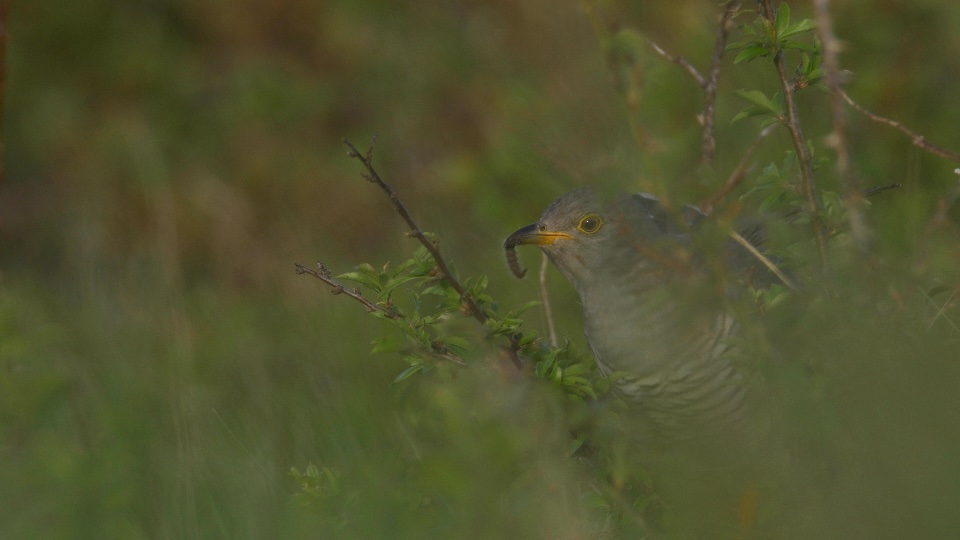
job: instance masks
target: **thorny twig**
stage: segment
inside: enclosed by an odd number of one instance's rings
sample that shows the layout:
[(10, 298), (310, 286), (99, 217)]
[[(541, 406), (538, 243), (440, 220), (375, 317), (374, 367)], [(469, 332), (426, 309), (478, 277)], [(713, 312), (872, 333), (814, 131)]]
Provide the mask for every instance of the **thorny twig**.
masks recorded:
[(334, 294), (343, 294), (363, 304), (369, 312), (379, 312), (391, 319), (397, 320), (402, 318), (399, 314), (395, 312), (378, 305), (363, 297), (359, 288), (349, 289), (334, 279), (329, 271), (322, 262), (318, 262), (318, 270), (311, 269), (295, 262), (295, 270), (297, 274), (308, 274), (313, 276), (332, 287), (331, 292)]
[(703, 152), (701, 164), (706, 165), (712, 165), (716, 148), (715, 129), (715, 119), (716, 99), (720, 72), (731, 21), (741, 7), (741, 0), (730, 0), (726, 5), (720, 18), (719, 27), (715, 41), (709, 76), (701, 85), (705, 93), (703, 119)]
[[(709, 81), (683, 57), (671, 54), (650, 39), (646, 39), (653, 50), (666, 59), (683, 67), (708, 95), (705, 99), (704, 126), (704, 163), (708, 162), (707, 155), (712, 160), (715, 142), (712, 128), (715, 114), (716, 87), (719, 74), (719, 67), (725, 47), (720, 45), (726, 41), (727, 25), (740, 7), (740, 2), (735, 0), (728, 3), (724, 9), (717, 38)], [(707, 199), (701, 206), (705, 213), (710, 214), (717, 203), (725, 197), (744, 180), (750, 160), (762, 141), (774, 131), (774, 126), (767, 126), (758, 135), (728, 178), (722, 189)], [(712, 86), (713, 94), (709, 94)]]
[[(707, 155), (711, 159), (715, 144), (712, 131), (713, 109), (716, 96), (716, 86), (719, 75), (719, 67), (725, 47), (728, 22), (740, 7), (740, 1), (732, 0), (725, 6), (718, 32), (711, 71), (711, 78), (709, 82), (691, 65), (684, 58), (670, 54), (653, 42), (648, 40), (652, 48), (663, 57), (685, 68), (688, 72), (706, 92), (704, 120), (704, 161), (707, 162)], [(707, 215), (711, 214), (716, 204), (725, 197), (744, 180), (751, 159), (764, 139), (774, 131), (776, 125), (772, 124), (761, 131), (728, 177), (723, 187), (700, 206)], [(744, 238), (734, 231), (729, 233), (733, 240), (741, 244), (783, 282), (789, 288), (796, 288), (787, 276)]]
[[(715, 147), (713, 128), (715, 112), (716, 86), (719, 75), (719, 62), (724, 51), (720, 47), (719, 52), (715, 49), (710, 81), (704, 78), (702, 74), (683, 57), (671, 54), (651, 40), (647, 39), (650, 46), (659, 54), (666, 59), (683, 67), (708, 94), (705, 100), (704, 125), (704, 163), (708, 163), (707, 155), (711, 161)], [(760, 133), (745, 153), (735, 169), (731, 173), (721, 190), (707, 199), (700, 205), (704, 212), (710, 214), (717, 203), (725, 197), (744, 180), (750, 160), (759, 147), (760, 143), (773, 131), (773, 126), (767, 126)], [(731, 2), (727, 6), (721, 19), (721, 27), (718, 34), (717, 43), (725, 42), (726, 36), (725, 25), (739, 7), (739, 2)], [(709, 95), (711, 85), (713, 89), (713, 95)]]
[(704, 92), (704, 111), (700, 119), (703, 129), (703, 149), (702, 164), (708, 165), (713, 162), (716, 147), (715, 130), (715, 118), (716, 100), (719, 77), (729, 31), (729, 24), (739, 9), (742, 0), (730, 0), (725, 6), (721, 15), (708, 77), (705, 76), (683, 56), (671, 54), (648, 37), (646, 41), (655, 52), (667, 60), (683, 68), (696, 82)]
[[(359, 288), (348, 289), (336, 280), (322, 262), (317, 262), (317, 271), (295, 262), (295, 270), (297, 274), (309, 274), (329, 285), (333, 294), (343, 294), (357, 301), (366, 307), (369, 312), (378, 312), (388, 318), (395, 320), (405, 319), (401, 314), (372, 302), (363, 297)], [(431, 354), (462, 366), (466, 365), (465, 361), (445, 348), (437, 344), (432, 344)]]
[(840, 96), (853, 108), (871, 120), (875, 122), (887, 125), (895, 128), (911, 138), (912, 143), (916, 146), (931, 153), (955, 162), (960, 162), (960, 154), (928, 142), (922, 134), (917, 133), (903, 125), (901, 122), (889, 119), (874, 113), (866, 109), (853, 100), (844, 90), (839, 89)]
[(706, 79), (703, 76), (684, 56), (674, 55), (666, 51), (656, 43), (648, 38), (647, 39), (648, 43), (654, 51), (669, 61), (678, 65), (685, 69), (696, 81), (701, 88), (705, 87), (707, 83)]
[[(373, 167), (372, 160), (375, 140), (374, 136), (366, 154), (361, 154), (349, 140), (344, 138), (343, 143), (348, 149), (348, 155), (357, 159), (362, 163), (366, 171), (363, 175), (365, 179), (378, 185), (389, 197), (395, 209), (408, 226), (411, 236), (417, 239), (431, 255), (440, 273), (440, 278), (448, 282), (459, 295), (465, 312), (482, 324), (486, 322), (488, 318), (463, 285), (452, 273), (446, 261), (439, 250), (439, 244), (435, 241), (428, 238), (391, 187), (385, 183)], [(508, 335), (510, 345), (507, 349), (512, 362), (519, 371), (522, 367), (518, 352), (520, 348), (518, 336)]]
[(845, 200), (851, 234), (861, 251), (865, 252), (869, 246), (871, 234), (866, 221), (865, 210), (865, 198), (855, 175), (851, 172), (845, 113), (841, 95), (841, 79), (838, 59), (839, 45), (833, 30), (833, 24), (829, 9), (829, 0), (814, 0), (815, 13), (819, 37), (823, 47), (823, 64), (825, 71), (825, 82), (831, 93), (831, 105), (833, 120), (833, 145), (837, 158), (837, 174), (845, 190)]
[[(822, 264), (825, 270), (828, 266), (828, 259), (825, 232), (820, 215), (821, 207), (814, 180), (810, 153), (806, 145), (801, 129), (794, 91), (794, 84), (788, 75), (782, 50), (778, 50), (773, 59), (778, 75), (786, 109), (786, 120), (785, 125), (790, 133), (797, 156), (800, 167), (803, 191), (807, 200), (808, 210), (811, 214), (814, 236)], [(759, 0), (762, 15), (770, 25), (775, 24), (775, 13), (771, 0)]]

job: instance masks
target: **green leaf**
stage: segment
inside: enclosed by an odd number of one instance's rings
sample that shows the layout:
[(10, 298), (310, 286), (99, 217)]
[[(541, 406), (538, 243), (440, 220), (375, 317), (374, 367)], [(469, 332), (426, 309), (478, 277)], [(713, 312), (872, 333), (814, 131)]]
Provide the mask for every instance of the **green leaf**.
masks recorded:
[(476, 303), (482, 306), (487, 305), (493, 303), (493, 297), (487, 294), (478, 294), (473, 297)]
[(447, 296), (449, 290), (453, 289), (445, 282), (438, 282), (438, 283), (425, 288), (420, 294), (425, 294), (440, 296)]
[(744, 109), (736, 115), (735, 115), (731, 121), (731, 124), (735, 123), (741, 120), (757, 116), (766, 114), (770, 114), (770, 112), (764, 108), (756, 106), (752, 106)]
[(379, 338), (372, 341), (373, 345), (371, 353), (378, 353), (395, 352), (405, 347), (407, 342), (400, 336), (393, 335)]
[(812, 84), (816, 82), (826, 74), (822, 68), (816, 68), (809, 71), (806, 76), (808, 82)]
[(739, 90), (734, 93), (739, 97), (749, 102), (758, 107), (762, 108), (778, 117), (782, 115), (781, 107), (776, 104), (762, 92), (758, 90)]
[(811, 45), (799, 42), (793, 41), (788, 41), (790, 42), (781, 43), (780, 48), (785, 49), (801, 50), (811, 52), (815, 51), (815, 48)]
[(784, 2), (779, 7), (775, 16), (774, 26), (776, 30), (776, 34), (781, 40), (784, 36), (782, 35), (788, 30), (790, 19), (790, 10), (789, 5)]
[(781, 191), (781, 192), (773, 194), (769, 196), (760, 204), (759, 208), (759, 212), (764, 212), (775, 206), (783, 197), (785, 192)]
[(744, 47), (739, 54), (735, 57), (734, 62), (736, 64), (743, 62), (749, 61), (755, 58), (769, 55), (772, 52), (770, 48), (756, 42), (754, 42)]
[(566, 374), (569, 376), (578, 375), (583, 375), (589, 372), (589, 368), (586, 364), (582, 363), (578, 363), (570, 365), (566, 369)]
[[(763, 170), (763, 176), (771, 178), (780, 179), (784, 178), (782, 174), (776, 163), (770, 162)], [(792, 162), (790, 163), (785, 163), (784, 170), (788, 170)]]
[(515, 333), (522, 322), (520, 319), (512, 318), (496, 319), (492, 318), (488, 318), (485, 324), (491, 335), (502, 335)]
[(746, 46), (751, 43), (757, 43), (751, 39), (747, 41), (741, 41), (727, 44), (724, 51), (729, 52), (734, 50), (738, 50)]
[(778, 117), (771, 117), (761, 122), (761, 126), (760, 124), (761, 129), (766, 127), (774, 123), (780, 122), (782, 120)]
[(557, 383), (561, 383), (563, 379), (563, 369), (558, 365), (556, 365), (554, 370), (553, 368), (549, 374), (551, 380)]
[(563, 384), (567, 390), (581, 396), (588, 396), (596, 399), (596, 394), (593, 389), (590, 381), (582, 377), (570, 377), (564, 376), (563, 380)]
[(411, 275), (404, 275), (391, 278), (382, 283), (382, 287), (379, 293), (381, 299), (387, 299), (395, 288), (403, 284), (420, 278), (419, 276)]
[(420, 371), (424, 369), (428, 365), (421, 363), (411, 366), (402, 372), (393, 380), (391, 384), (396, 384), (406, 379)]
[(427, 332), (421, 328), (417, 328), (413, 336), (422, 348), (428, 350), (432, 350), (432, 340)]
[(488, 278), (486, 275), (482, 275), (478, 280), (477, 284), (473, 288), (474, 294), (479, 294), (484, 291), (485, 291), (488, 285)]
[(510, 312), (511, 316), (518, 316), (530, 309), (539, 306), (543, 304), (539, 301), (533, 300), (535, 301), (529, 301), (519, 307), (515, 310)]
[(557, 367), (556, 363), (558, 350), (554, 350), (547, 354), (542, 361), (537, 364), (536, 371), (537, 375), (545, 378), (549, 378), (553, 376), (553, 373)]
[(459, 355), (461, 355), (469, 351), (471, 347), (470, 342), (465, 338), (457, 336), (447, 336), (442, 338), (441, 343), (446, 347)]
[(355, 282), (373, 289), (379, 293), (381, 286), (381, 276), (369, 263), (363, 263), (358, 266), (355, 271), (342, 274), (336, 277), (339, 279), (347, 280)]
[(535, 341), (538, 337), (536, 332), (531, 331), (523, 334), (518, 341), (518, 346), (523, 347)]
[(798, 23), (785, 29), (782, 31), (778, 32), (778, 39), (784, 40), (792, 36), (812, 30), (816, 28), (816, 23), (810, 19), (804, 19)]

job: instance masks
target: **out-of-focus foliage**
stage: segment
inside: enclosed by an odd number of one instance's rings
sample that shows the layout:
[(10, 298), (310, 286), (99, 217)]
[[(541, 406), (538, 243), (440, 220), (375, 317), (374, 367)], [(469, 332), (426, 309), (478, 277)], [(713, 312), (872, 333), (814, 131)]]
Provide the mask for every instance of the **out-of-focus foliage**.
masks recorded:
[[(537, 378), (522, 378), (493, 359), (497, 347), (472, 349), (469, 370), (447, 363), (392, 384), (413, 359), (370, 352), (374, 340), (404, 335), (313, 279), (294, 275), (292, 262), (322, 260), (336, 273), (399, 268), (416, 250), (385, 196), (363, 180), (338, 141), (380, 135), (376, 163), (426, 229), (434, 231), (457, 273), (509, 314), (536, 298), (534, 284), (514, 281), (503, 261), (501, 240), (564, 191), (590, 182), (608, 190), (655, 192), (676, 203), (701, 200), (717, 190), (756, 136), (757, 120), (730, 121), (745, 107), (737, 89), (773, 96), (779, 89), (767, 57), (724, 62), (717, 104), (717, 160), (710, 170), (699, 168), (701, 92), (685, 72), (645, 48), (644, 35), (705, 71), (714, 45), (717, 5), (713, 2), (458, 2), (179, 0), (132, 2), (50, 0), (14, 3), (10, 16), (0, 219), (0, 537), (178, 538), (365, 537), (586, 537), (603, 531), (635, 536), (652, 514), (679, 536), (699, 526), (682, 510), (711, 506), (683, 496), (706, 478), (667, 462), (674, 484), (661, 487), (647, 456), (637, 456), (612, 411), (563, 397), (563, 367), (582, 366), (582, 355), (544, 356)], [(766, 312), (758, 360), (754, 365), (779, 413), (783, 444), (758, 461), (774, 472), (757, 484), (757, 531), (796, 537), (941, 537), (956, 533), (958, 419), (958, 241), (955, 164), (925, 153), (896, 131), (848, 111), (853, 170), (864, 186), (904, 184), (871, 200), (870, 220), (877, 232), (874, 255), (861, 259), (841, 229), (830, 243), (834, 274), (824, 286), (809, 267), (807, 291), (779, 298)], [(849, 95), (871, 110), (907, 124), (937, 144), (959, 150), (960, 7), (948, 0), (833, 2)], [(724, 220), (745, 207), (792, 205), (790, 142), (781, 129), (760, 148), (744, 186), (717, 210)], [(824, 192), (843, 193), (834, 173), (827, 97), (812, 87), (799, 92), (800, 113)], [(552, 272), (549, 277), (560, 336), (585, 351), (574, 292)], [(487, 330), (461, 319), (437, 321), (467, 343), (485, 343)], [(772, 241), (787, 261), (809, 261), (809, 248), (782, 242)], [(817, 63), (790, 49), (790, 64), (815, 80)], [(523, 313), (525, 332), (542, 328), (538, 307)], [(392, 298), (411, 307), (410, 282), (393, 287)], [(811, 16), (808, 5), (792, 3), (792, 25)]]

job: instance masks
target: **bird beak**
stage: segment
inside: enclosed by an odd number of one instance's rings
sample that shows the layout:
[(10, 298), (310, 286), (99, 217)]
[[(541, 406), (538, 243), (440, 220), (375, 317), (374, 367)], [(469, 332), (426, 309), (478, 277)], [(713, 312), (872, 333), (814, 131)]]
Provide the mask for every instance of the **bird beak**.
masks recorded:
[(511, 249), (519, 245), (531, 244), (540, 246), (549, 245), (562, 238), (570, 239), (572, 237), (565, 233), (547, 231), (541, 223), (538, 222), (522, 228), (510, 235), (504, 242), (504, 248)]

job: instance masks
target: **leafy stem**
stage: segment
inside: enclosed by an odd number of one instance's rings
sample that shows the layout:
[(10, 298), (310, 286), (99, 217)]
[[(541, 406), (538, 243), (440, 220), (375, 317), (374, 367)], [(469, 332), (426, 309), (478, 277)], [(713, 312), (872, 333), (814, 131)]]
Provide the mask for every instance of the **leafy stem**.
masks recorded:
[[(375, 184), (390, 198), (395, 210), (408, 226), (410, 236), (417, 239), (432, 259), (438, 273), (435, 277), (452, 287), (458, 296), (462, 311), (484, 325), (489, 325), (489, 317), (468, 287), (456, 278), (440, 251), (439, 243), (428, 236), (418, 224), (397, 194), (382, 178), (373, 166), (373, 151), (376, 138), (374, 137), (371, 141), (366, 153), (362, 153), (345, 137), (342, 142), (348, 148), (348, 155), (360, 161), (364, 167), (363, 178)], [(521, 348), (521, 337), (518, 332), (506, 333), (509, 344), (505, 350), (512, 363), (519, 371), (523, 368), (518, 352)], [(384, 314), (389, 312), (362, 298), (358, 293), (349, 295), (360, 301), (372, 311)], [(320, 276), (305, 269), (302, 265), (297, 265), (297, 273), (310, 273), (319, 278)], [(336, 284), (334, 290), (347, 291), (341, 286), (338, 290)], [(329, 273), (325, 278), (330, 279)]]

